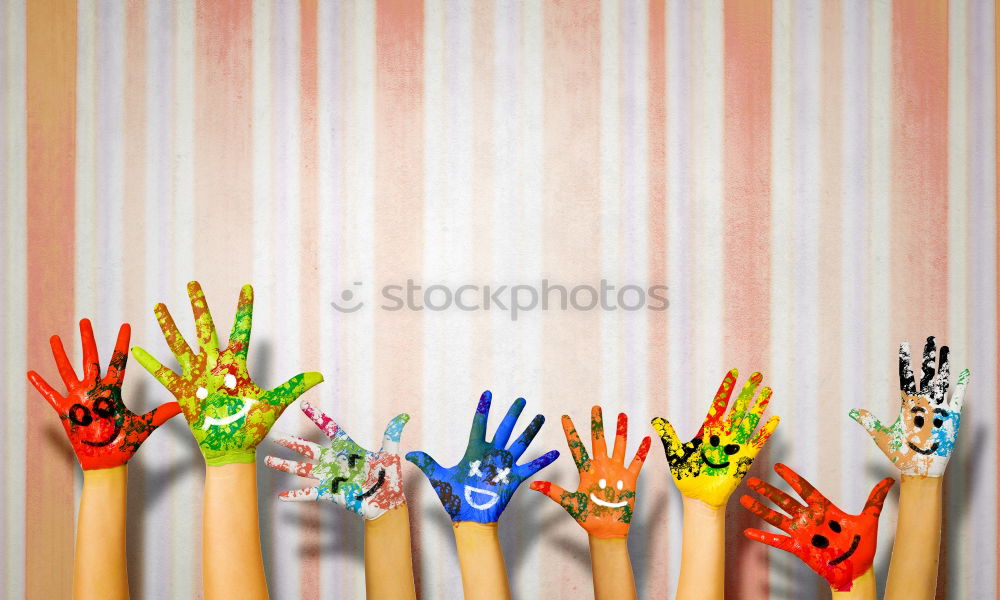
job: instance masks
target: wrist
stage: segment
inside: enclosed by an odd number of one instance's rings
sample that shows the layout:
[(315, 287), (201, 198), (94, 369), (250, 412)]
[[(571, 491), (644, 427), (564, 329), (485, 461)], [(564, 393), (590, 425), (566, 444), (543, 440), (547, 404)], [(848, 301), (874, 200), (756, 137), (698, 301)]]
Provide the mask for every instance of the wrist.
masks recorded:
[(943, 488), (943, 477), (934, 477), (917, 475), (901, 474), (901, 488), (910, 488), (924, 490), (934, 490)]
[(250, 448), (248, 449), (241, 449), (222, 452), (218, 451), (203, 451), (207, 466), (221, 466), (229, 464), (254, 464), (256, 461), (256, 448)]
[(865, 572), (853, 580), (850, 589), (840, 591), (835, 587), (831, 585), (832, 598), (840, 600), (870, 600), (876, 598), (876, 592), (875, 579), (872, 567), (869, 567)]
[(708, 521), (725, 521), (726, 505), (718, 506), (709, 504), (699, 499), (686, 496), (682, 496), (682, 505), (684, 518), (688, 518), (689, 516)]
[(83, 482), (85, 486), (92, 487), (103, 487), (122, 486), (126, 485), (127, 479), (127, 465), (123, 464), (118, 466), (107, 468), (87, 470), (83, 470)]

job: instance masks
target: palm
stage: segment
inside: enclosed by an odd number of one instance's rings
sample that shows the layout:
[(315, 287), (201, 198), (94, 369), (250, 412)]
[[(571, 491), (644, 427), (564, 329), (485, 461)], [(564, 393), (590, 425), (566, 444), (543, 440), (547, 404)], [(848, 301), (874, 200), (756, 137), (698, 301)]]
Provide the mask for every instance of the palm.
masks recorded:
[(726, 412), (738, 375), (738, 369), (732, 369), (724, 379), (701, 427), (693, 439), (686, 443), (681, 443), (670, 423), (661, 417), (651, 421), (663, 443), (667, 459), (676, 485), (684, 496), (699, 499), (712, 506), (723, 506), (748, 471), (758, 453), (781, 420), (776, 416), (771, 417), (754, 437), (754, 432), (770, 400), (771, 388), (762, 388), (757, 400), (751, 405), (755, 393), (762, 380), (760, 373), (754, 373), (745, 385), (726, 417)]
[(569, 492), (550, 482), (545, 481), (533, 482), (531, 488), (546, 495), (559, 504), (589, 533), (597, 537), (626, 537), (634, 510), (637, 477), (650, 448), (650, 437), (643, 439), (632, 462), (627, 468), (624, 463), (627, 443), (627, 415), (619, 414), (613, 453), (608, 457), (601, 408), (595, 405), (592, 410), (592, 440), (593, 458), (587, 451), (569, 416), (563, 415), (563, 425), (569, 447), (580, 474), (580, 481), (576, 492)]

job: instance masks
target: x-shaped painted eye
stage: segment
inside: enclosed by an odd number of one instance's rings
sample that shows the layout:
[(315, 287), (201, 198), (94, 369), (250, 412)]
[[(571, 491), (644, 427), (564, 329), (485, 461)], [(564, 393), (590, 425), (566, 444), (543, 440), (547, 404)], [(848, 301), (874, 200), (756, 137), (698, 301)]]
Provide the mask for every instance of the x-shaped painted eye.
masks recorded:
[(469, 471), (468, 476), (483, 476), (483, 473), (479, 469), (481, 461), (477, 460), (471, 462)]
[(505, 484), (509, 483), (507, 476), (511, 468), (503, 468), (498, 470), (496, 475), (492, 478), (492, 483), (496, 484), (501, 483)]

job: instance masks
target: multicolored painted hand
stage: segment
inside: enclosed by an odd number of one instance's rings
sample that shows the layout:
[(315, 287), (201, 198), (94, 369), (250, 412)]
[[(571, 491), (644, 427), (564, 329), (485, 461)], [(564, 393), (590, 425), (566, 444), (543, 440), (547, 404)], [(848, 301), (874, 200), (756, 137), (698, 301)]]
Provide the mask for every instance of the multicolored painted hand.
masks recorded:
[(490, 391), (485, 391), (480, 398), (474, 418), (466, 451), (460, 462), (455, 467), (445, 468), (424, 452), (409, 452), (405, 458), (416, 465), (426, 475), (453, 522), (496, 523), (520, 484), (559, 457), (558, 451), (553, 450), (526, 464), (516, 464), (544, 423), (544, 417), (538, 414), (512, 445), (507, 446), (517, 420), (527, 402), (521, 397), (514, 402), (498, 428), (492, 442), (485, 441), (487, 420), (492, 398)]
[(916, 385), (911, 365), (910, 347), (907, 342), (901, 342), (899, 353), (899, 370), (901, 405), (899, 416), (891, 427), (886, 427), (873, 415), (865, 409), (851, 409), (850, 416), (865, 428), (881, 450), (904, 475), (942, 477), (953, 451), (960, 425), (962, 405), (970, 375), (968, 368), (961, 372), (950, 401), (947, 397), (950, 372), (948, 346), (941, 346), (939, 365), (936, 374), (934, 365), (936, 356), (934, 337), (928, 337), (924, 348), (920, 389)]
[(253, 382), (247, 371), (246, 364), (252, 320), (253, 291), (250, 285), (242, 287), (234, 323), (227, 348), (220, 349), (216, 330), (200, 285), (196, 282), (189, 282), (188, 290), (197, 330), (199, 353), (195, 354), (178, 330), (165, 304), (155, 305), (154, 312), (168, 345), (175, 356), (182, 370), (180, 376), (163, 365), (141, 348), (132, 348), (133, 356), (178, 400), (192, 433), (199, 445), (208, 465), (216, 466), (232, 463), (255, 463), (255, 449), (287, 406), (303, 393), (323, 380), (321, 373), (306, 373), (297, 375), (273, 390), (264, 391)]
[(30, 382), (57, 412), (82, 468), (88, 470), (116, 467), (125, 464), (157, 427), (180, 412), (180, 406), (175, 402), (166, 403), (143, 415), (136, 415), (125, 406), (121, 396), (121, 386), (124, 379), (131, 328), (127, 323), (121, 326), (106, 376), (101, 378), (99, 357), (91, 323), (87, 318), (79, 322), (83, 351), (84, 377), (78, 380), (58, 335), (50, 337), (50, 344), (61, 377), (67, 389), (67, 394), (63, 397), (35, 371), (28, 371), (27, 376)]
[(727, 373), (700, 429), (692, 440), (682, 444), (670, 422), (658, 417), (652, 420), (652, 424), (661, 439), (675, 483), (684, 496), (701, 500), (712, 507), (723, 507), (750, 467), (754, 459), (776, 428), (781, 419), (773, 415), (754, 437), (754, 432), (770, 400), (772, 391), (767, 387), (762, 388), (757, 399), (750, 408), (750, 402), (762, 380), (761, 373), (754, 373), (742, 389), (727, 418), (723, 419), (738, 376), (738, 370), (734, 368)]
[(272, 456), (266, 457), (266, 464), (273, 468), (317, 480), (317, 486), (282, 492), (278, 497), (285, 501), (329, 500), (341, 505), (369, 520), (374, 519), (405, 502), (402, 483), (401, 462), (398, 449), (403, 427), (410, 419), (409, 414), (401, 414), (392, 419), (386, 428), (381, 449), (376, 452), (367, 451), (356, 443), (326, 414), (304, 401), (301, 406), (302, 410), (332, 441), (327, 448), (294, 436), (283, 436), (275, 442), (298, 452), (316, 463), (290, 461)]
[(627, 415), (619, 413), (613, 455), (608, 457), (601, 407), (593, 406), (591, 420), (593, 459), (588, 453), (569, 416), (562, 416), (563, 426), (570, 450), (580, 474), (580, 482), (576, 492), (568, 492), (549, 481), (535, 481), (530, 484), (530, 488), (546, 495), (559, 504), (592, 536), (602, 538), (623, 538), (627, 536), (634, 508), (637, 478), (650, 448), (651, 438), (647, 436), (642, 440), (635, 456), (627, 468), (624, 463), (627, 443)]
[(895, 482), (892, 478), (883, 479), (872, 490), (862, 512), (858, 515), (846, 514), (834, 505), (803, 478), (781, 463), (774, 465), (775, 471), (806, 501), (805, 506), (784, 492), (756, 478), (750, 478), (747, 483), (751, 489), (771, 500), (789, 516), (770, 509), (755, 499), (746, 495), (741, 498), (741, 504), (756, 515), (790, 535), (773, 534), (754, 529), (745, 529), (747, 537), (794, 554), (830, 583), (837, 591), (849, 591), (854, 580), (871, 568), (877, 544), (878, 519), (887, 494)]

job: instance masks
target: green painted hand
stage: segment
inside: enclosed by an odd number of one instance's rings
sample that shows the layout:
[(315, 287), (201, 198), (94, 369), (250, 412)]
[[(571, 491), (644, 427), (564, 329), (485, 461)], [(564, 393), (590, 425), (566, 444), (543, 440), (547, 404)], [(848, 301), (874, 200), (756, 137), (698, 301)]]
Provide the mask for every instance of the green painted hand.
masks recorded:
[(255, 463), (255, 450), (285, 408), (306, 391), (324, 380), (320, 373), (307, 373), (296, 375), (274, 390), (264, 391), (255, 384), (247, 372), (246, 362), (252, 321), (253, 291), (250, 285), (242, 287), (234, 323), (227, 348), (220, 349), (216, 330), (200, 285), (196, 282), (189, 282), (188, 290), (196, 326), (199, 350), (196, 355), (178, 330), (165, 305), (160, 302), (153, 309), (168, 345), (183, 371), (180, 375), (163, 365), (140, 347), (131, 348), (138, 362), (175, 396), (208, 465), (216, 466), (232, 463)]

